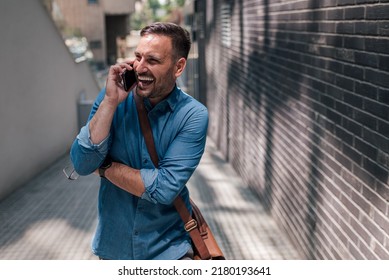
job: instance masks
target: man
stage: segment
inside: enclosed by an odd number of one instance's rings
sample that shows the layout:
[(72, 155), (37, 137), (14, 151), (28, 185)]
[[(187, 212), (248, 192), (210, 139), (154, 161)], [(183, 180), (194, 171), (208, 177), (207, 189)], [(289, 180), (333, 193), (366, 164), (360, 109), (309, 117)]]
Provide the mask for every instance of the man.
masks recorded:
[[(135, 52), (135, 60), (117, 64), (110, 68), (105, 89), (97, 97), (86, 125), (81, 130), (71, 147), (71, 158), (76, 171), (81, 175), (96, 173), (102, 177), (98, 200), (98, 212), (99, 220), (92, 246), (93, 252), (102, 259), (178, 259), (190, 257), (192, 251), (190, 238), (178, 213), (173, 205), (174, 200), (179, 194), (190, 208), (188, 190), (185, 185), (197, 166), (204, 151), (208, 121), (208, 114), (205, 107), (176, 86), (176, 80), (184, 71), (191, 43), (189, 33), (179, 26), (171, 23), (154, 23), (142, 29), (140, 40)], [(134, 93), (142, 98), (148, 113), (160, 165), (155, 167), (150, 158), (140, 127), (134, 97)], [(135, 70), (137, 81), (135, 88), (129, 93), (124, 90), (120, 74), (127, 70)]]

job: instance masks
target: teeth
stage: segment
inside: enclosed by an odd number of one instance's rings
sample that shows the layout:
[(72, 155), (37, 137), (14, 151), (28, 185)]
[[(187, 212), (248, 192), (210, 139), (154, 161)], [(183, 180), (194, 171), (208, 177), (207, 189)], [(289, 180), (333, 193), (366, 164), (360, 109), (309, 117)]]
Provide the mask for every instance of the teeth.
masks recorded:
[(139, 75), (138, 80), (145, 81), (153, 81), (153, 78), (149, 77), (140, 76)]

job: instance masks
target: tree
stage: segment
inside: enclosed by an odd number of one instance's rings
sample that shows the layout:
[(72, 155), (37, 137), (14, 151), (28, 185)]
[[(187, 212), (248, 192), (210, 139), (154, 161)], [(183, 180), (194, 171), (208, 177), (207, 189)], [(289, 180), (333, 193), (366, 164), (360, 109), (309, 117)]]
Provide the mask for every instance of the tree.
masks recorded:
[(181, 9), (185, 4), (185, 0), (165, 0), (163, 5), (160, 0), (138, 0), (139, 5), (141, 8), (134, 13), (131, 18), (131, 29), (135, 29), (138, 30), (144, 26), (151, 22), (162, 21), (172, 21), (178, 23), (181, 17)]
[(148, 0), (148, 4), (149, 8), (152, 10), (153, 17), (156, 18), (157, 13), (158, 9), (162, 8), (161, 7), (161, 2), (160, 4), (159, 0)]

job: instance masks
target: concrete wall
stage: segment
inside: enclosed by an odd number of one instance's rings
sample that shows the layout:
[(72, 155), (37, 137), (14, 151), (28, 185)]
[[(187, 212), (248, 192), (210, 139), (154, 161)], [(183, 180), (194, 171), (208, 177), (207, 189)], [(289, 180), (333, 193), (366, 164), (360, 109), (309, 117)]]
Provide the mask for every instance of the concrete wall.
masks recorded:
[(0, 70), (0, 129), (1, 133), (0, 142), (0, 199), (33, 177), (67, 152), (78, 130), (77, 115), (77, 102), (80, 92), (84, 91), (88, 98), (92, 99), (98, 94), (98, 86), (86, 63), (75, 64), (71, 56), (55, 26), (40, 0), (1, 0), (0, 5), (0, 53), (1, 57)]
[(263, 201), (266, 207), (307, 259), (389, 259), (389, 36), (389, 1), (361, 0), (297, 0), (206, 0), (206, 57), (207, 103), (210, 114), (209, 133), (235, 168)]

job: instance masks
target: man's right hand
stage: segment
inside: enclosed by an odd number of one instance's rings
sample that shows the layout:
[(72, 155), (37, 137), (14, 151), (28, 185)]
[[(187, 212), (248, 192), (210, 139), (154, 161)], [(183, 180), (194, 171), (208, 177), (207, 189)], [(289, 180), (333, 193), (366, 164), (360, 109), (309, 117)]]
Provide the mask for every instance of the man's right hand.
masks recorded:
[(127, 98), (129, 93), (124, 90), (122, 82), (121, 74), (126, 70), (133, 70), (132, 66), (133, 60), (127, 60), (122, 63), (118, 63), (110, 67), (107, 79), (106, 86), (106, 90), (104, 98), (100, 104), (95, 114), (91, 120), (89, 124), (90, 138), (93, 144), (97, 144), (101, 143), (109, 134), (110, 128), (112, 123), (113, 117), (118, 105), (122, 102)]
[[(134, 60), (127, 59), (123, 63), (119, 63), (114, 65), (110, 67), (106, 83), (106, 94), (104, 100), (107, 104), (107, 105), (111, 106), (115, 108), (122, 102), (126, 99), (129, 93), (124, 90), (121, 75), (125, 70), (133, 70), (132, 66)], [(130, 90), (136, 86), (134, 85)]]

